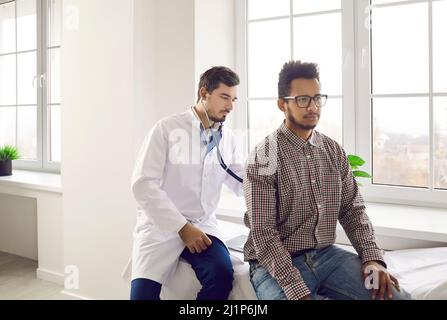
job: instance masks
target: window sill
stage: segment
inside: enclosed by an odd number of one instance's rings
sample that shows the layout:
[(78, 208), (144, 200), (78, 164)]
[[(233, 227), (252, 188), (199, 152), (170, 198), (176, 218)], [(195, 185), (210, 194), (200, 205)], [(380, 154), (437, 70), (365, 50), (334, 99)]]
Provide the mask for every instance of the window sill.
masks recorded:
[[(366, 202), (367, 214), (371, 220), (375, 230), (376, 235), (386, 236), (429, 241), (443, 242), (447, 243), (447, 210), (443, 209), (419, 207), (415, 206), (401, 205)], [(232, 209), (224, 208), (219, 208), (217, 211), (218, 218), (222, 220), (243, 224), (243, 216), (246, 208), (236, 209), (233, 207)], [(343, 231), (339, 224), (337, 229)]]
[(62, 194), (61, 179), (61, 175), (59, 174), (45, 173), (32, 171), (18, 170), (13, 170), (13, 175), (5, 177), (0, 177), (0, 186), (8, 187), (12, 187), (35, 190)]
[(377, 234), (396, 237), (442, 242), (447, 242), (447, 209), (423, 207), (406, 205), (402, 205), (366, 202), (367, 213), (371, 220)]

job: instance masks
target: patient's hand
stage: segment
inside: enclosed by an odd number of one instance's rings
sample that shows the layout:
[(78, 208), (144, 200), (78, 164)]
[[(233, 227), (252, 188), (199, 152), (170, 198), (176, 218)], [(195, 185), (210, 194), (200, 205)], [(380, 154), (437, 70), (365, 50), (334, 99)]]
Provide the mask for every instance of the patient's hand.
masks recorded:
[(208, 248), (212, 243), (208, 236), (202, 231), (190, 223), (189, 222), (178, 232), (181, 238), (191, 253), (200, 253)]
[(369, 261), (363, 264), (363, 272), (364, 280), (370, 275), (371, 271), (375, 274), (377, 282), (378, 287), (372, 288), (372, 294), (371, 299), (374, 300), (378, 297), (384, 301), (385, 291), (389, 299), (393, 299), (392, 290), (393, 285), (400, 293), (400, 289), (398, 281), (394, 276), (392, 276), (384, 266), (376, 261)]

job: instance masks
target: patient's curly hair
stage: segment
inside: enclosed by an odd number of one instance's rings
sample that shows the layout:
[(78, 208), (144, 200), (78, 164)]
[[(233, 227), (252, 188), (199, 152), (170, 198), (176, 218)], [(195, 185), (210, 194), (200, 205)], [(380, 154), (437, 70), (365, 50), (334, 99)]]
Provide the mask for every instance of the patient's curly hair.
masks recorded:
[(318, 64), (314, 63), (310, 63), (298, 61), (290, 61), (285, 63), (279, 75), (278, 90), (278, 97), (282, 98), (290, 95), (291, 87), (291, 82), (296, 79), (302, 78), (307, 79), (316, 79), (320, 81), (319, 69)]

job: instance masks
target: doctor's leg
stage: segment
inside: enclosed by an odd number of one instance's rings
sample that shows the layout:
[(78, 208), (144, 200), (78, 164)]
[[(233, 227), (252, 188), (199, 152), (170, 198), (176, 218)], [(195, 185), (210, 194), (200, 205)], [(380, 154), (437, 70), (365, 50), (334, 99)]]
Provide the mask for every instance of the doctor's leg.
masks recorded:
[(197, 296), (197, 300), (227, 300), (231, 290), (232, 290), (233, 274), (233, 269), (228, 250), (222, 242), (218, 238), (208, 235), (212, 241), (212, 245), (200, 253), (192, 254), (187, 248), (182, 252), (181, 257), (190, 263), (198, 279), (202, 285), (202, 289)]
[(140, 278), (138, 279), (134, 279), (131, 283), (131, 289), (130, 300), (160, 300), (161, 285), (157, 282), (148, 279)]

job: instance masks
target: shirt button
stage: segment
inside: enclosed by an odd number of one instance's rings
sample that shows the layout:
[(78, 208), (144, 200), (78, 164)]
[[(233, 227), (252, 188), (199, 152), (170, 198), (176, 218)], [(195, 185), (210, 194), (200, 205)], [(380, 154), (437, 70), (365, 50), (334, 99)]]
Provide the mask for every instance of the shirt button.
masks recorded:
[(311, 183), (314, 184), (316, 183), (316, 180), (312, 180)]
[(309, 155), (306, 156), (308, 160), (309, 159), (312, 157)]
[(323, 207), (321, 206), (323, 205), (319, 204), (317, 205), (318, 209), (321, 209)]

